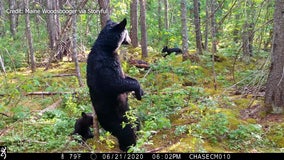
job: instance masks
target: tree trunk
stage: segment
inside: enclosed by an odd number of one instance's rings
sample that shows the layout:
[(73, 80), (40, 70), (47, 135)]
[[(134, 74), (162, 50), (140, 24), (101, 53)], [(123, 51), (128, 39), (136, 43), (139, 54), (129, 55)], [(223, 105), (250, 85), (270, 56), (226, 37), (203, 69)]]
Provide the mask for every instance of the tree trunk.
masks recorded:
[(268, 76), (267, 85), (266, 83), (265, 102), (266, 106), (271, 112), (271, 110), (275, 113), (283, 113), (284, 109), (284, 55), (284, 22), (284, 1), (282, 0), (276, 0), (275, 4), (274, 21), (274, 25), (273, 42), (272, 46), (271, 63), (270, 72)]
[(165, 29), (168, 30), (169, 29), (169, 25), (168, 14), (168, 0), (164, 0), (165, 10), (165, 18), (164, 16), (165, 20)]
[(215, 0), (211, 0), (210, 7), (210, 13), (211, 19), (210, 17), (211, 23), (211, 31), (212, 47), (211, 51), (212, 53), (212, 64), (213, 80), (213, 85), (215, 90), (217, 90), (217, 81), (215, 69), (215, 54), (217, 51), (217, 36), (216, 38), (217, 33), (217, 29), (215, 15), (216, 6), (216, 2)]
[(249, 6), (245, 6), (244, 14), (245, 18), (245, 22), (243, 26), (242, 37), (243, 46), (242, 44), (243, 53), (243, 57), (242, 58), (244, 62), (249, 63), (250, 61), (250, 57), (251, 57), (253, 53), (253, 49), (254, 29), (254, 22), (255, 15), (253, 14), (257, 14), (255, 12), (254, 5), (255, 5), (253, 1), (251, 0), (249, 0), (245, 3)]
[[(37, 33), (37, 36), (40, 37), (40, 32), (41, 28), (40, 23), (41, 25), (41, 18), (40, 14), (37, 13), (35, 17), (35, 21)], [(40, 2), (40, 0), (34, 0), (34, 4), (37, 5), (42, 6)]]
[(187, 18), (186, 0), (181, 0), (181, 14), (182, 30), (182, 48), (183, 56), (183, 60), (187, 60), (189, 56), (188, 55), (188, 38), (187, 21), (186, 16)]
[(194, 0), (194, 22), (195, 26), (196, 40), (196, 44), (197, 52), (198, 54), (202, 54), (202, 38), (200, 26), (200, 7), (199, 3), (200, 4), (199, 0)]
[[(33, 41), (32, 35), (30, 27), (30, 15), (28, 14), (26, 14), (25, 23), (26, 21), (26, 36), (28, 41), (29, 51), (29, 56), (28, 56), (30, 59), (30, 63), (32, 72), (35, 72), (36, 71), (35, 58), (34, 54)], [(25, 1), (25, 8), (28, 9), (29, 7), (29, 0), (25, 0), (24, 3)]]
[(215, 16), (216, 2), (215, 0), (211, 0), (210, 3), (211, 1), (210, 6), (210, 13), (211, 19), (210, 17), (211, 23), (211, 30), (212, 46), (211, 51), (212, 53), (216, 53), (217, 51), (217, 36), (216, 38), (217, 33), (217, 29)]
[(130, 11), (131, 23), (130, 36), (133, 48), (134, 47), (138, 47), (139, 43), (138, 45), (138, 10), (137, 12), (138, 6), (138, 1), (136, 0), (132, 0), (131, 4), (130, 5)]
[(204, 40), (205, 38), (204, 43), (204, 50), (206, 50), (207, 52), (208, 48), (208, 38), (209, 30), (208, 32), (209, 28), (208, 30), (209, 26), (209, 9), (210, 11), (209, 6), (209, 0), (206, 0), (206, 12), (205, 10), (206, 14), (205, 28), (204, 35)]
[[(50, 50), (51, 48), (52, 52), (55, 52), (56, 40), (55, 36), (56, 26), (54, 19), (54, 14), (48, 14), (47, 17), (47, 27), (49, 38), (50, 46)], [(53, 7), (53, 4), (54, 0), (50, 0), (46, 2), (47, 8), (47, 9), (51, 10), (55, 9)]]
[(100, 6), (100, 10), (102, 11), (100, 15), (101, 29), (106, 25), (107, 20), (111, 19), (110, 18), (109, 13), (110, 9), (109, 11), (109, 4), (110, 4), (109, 0), (98, 0), (99, 6)]
[(242, 60), (243, 58), (244, 62), (249, 63), (250, 59), (250, 55), (251, 57), (253, 53), (253, 39), (254, 35), (253, 30), (254, 26), (253, 23), (251, 23), (245, 22), (244, 26), (243, 27), (242, 40), (243, 44), (242, 47), (243, 51), (243, 55)]
[[(164, 5), (165, 9), (165, 15), (164, 19), (165, 29), (167, 32), (169, 30), (169, 26), (168, 13), (168, 0), (164, 0), (164, 3), (165, 7)], [(169, 39), (167, 35), (165, 38), (166, 43), (165, 41), (166, 45), (168, 45), (168, 39)]]
[[(81, 86), (82, 88), (84, 84), (83, 83), (80, 71), (80, 68), (78, 60), (77, 51), (77, 23), (76, 25), (77, 18), (77, 14), (73, 14), (72, 17), (72, 51), (73, 59), (75, 63), (75, 67), (78, 80), (80, 88)], [(76, 9), (76, 0), (71, 1), (73, 2), (73, 9)]]
[(161, 7), (162, 0), (158, 0), (158, 22), (159, 36), (159, 40), (161, 38), (160, 35), (162, 34), (160, 34), (162, 30), (162, 21), (161, 16), (162, 18), (161, 14), (161, 10), (162, 6)]
[[(45, 68), (45, 70), (49, 70), (48, 69), (51, 63), (55, 56), (59, 56), (60, 57), (61, 52), (64, 52), (64, 48), (66, 51), (68, 55), (69, 49), (68, 50), (69, 46), (70, 42), (71, 41), (68, 35), (66, 34), (69, 34), (70, 28), (72, 28), (72, 15), (68, 15), (66, 20), (62, 29), (60, 29), (60, 33), (58, 30), (58, 34), (59, 32), (60, 34), (56, 43), (57, 43), (55, 49), (56, 47), (56, 50), (52, 52), (50, 56), (47, 64)], [(79, 6), (75, 9), (77, 10), (83, 8), (85, 8), (84, 7), (88, 1), (89, 0), (81, 0)], [(70, 3), (68, 3), (69, 6), (67, 7), (72, 7)], [(58, 26), (60, 26), (59, 23)], [(60, 6), (60, 3), (59, 4)]]
[(146, 17), (146, 9), (145, 5), (146, 3), (145, 1), (147, 0), (139, 0), (140, 2), (140, 19), (141, 25), (140, 23), (141, 27), (141, 40), (142, 54), (142, 58), (144, 58), (148, 57), (147, 42), (147, 34)]
[[(15, 38), (16, 30), (16, 25), (17, 27), (16, 22), (16, 14), (12, 13), (10, 13), (10, 31), (13, 38)], [(9, 6), (10, 10), (12, 10), (16, 9), (16, 0), (9, 0)]]
[(4, 36), (5, 32), (4, 23), (5, 19), (4, 21), (5, 18), (5, 16), (4, 12), (5, 14), (4, 3), (2, 0), (0, 2), (0, 37)]
[[(56, 36), (55, 38), (58, 42), (59, 38), (60, 34), (61, 36), (61, 25), (59, 17), (59, 14), (55, 14), (54, 17), (55, 15), (54, 20), (55, 18), (56, 30)], [(54, 5), (54, 9), (56, 10), (60, 10), (60, 5), (59, 1), (61, 0), (55, 0)]]

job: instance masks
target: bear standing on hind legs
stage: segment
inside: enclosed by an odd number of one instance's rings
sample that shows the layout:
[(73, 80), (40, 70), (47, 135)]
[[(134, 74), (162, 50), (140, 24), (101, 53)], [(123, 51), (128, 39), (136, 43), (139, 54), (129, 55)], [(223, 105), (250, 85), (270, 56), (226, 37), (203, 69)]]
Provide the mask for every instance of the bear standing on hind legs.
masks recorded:
[[(130, 44), (130, 39), (127, 30), (125, 29), (126, 23), (126, 18), (118, 24), (108, 19), (106, 26), (102, 29), (89, 54), (87, 62), (87, 82), (92, 102), (100, 124), (106, 131), (108, 131), (117, 138), (119, 142), (119, 146), (122, 151), (127, 151), (131, 145), (136, 145), (136, 139), (135, 130), (132, 125), (128, 123), (129, 121), (125, 115), (125, 112), (129, 110), (128, 101), (128, 92), (134, 91), (137, 99), (141, 100), (143, 92), (138, 81), (133, 78), (125, 76), (122, 70), (117, 51), (121, 44)], [(127, 125), (123, 127), (122, 126), (123, 121)]]

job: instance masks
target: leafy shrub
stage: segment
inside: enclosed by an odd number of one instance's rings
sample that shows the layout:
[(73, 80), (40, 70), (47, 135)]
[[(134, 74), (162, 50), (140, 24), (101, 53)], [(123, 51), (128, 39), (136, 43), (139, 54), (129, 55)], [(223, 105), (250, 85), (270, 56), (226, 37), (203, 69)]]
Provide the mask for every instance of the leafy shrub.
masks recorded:
[(229, 123), (227, 118), (226, 115), (225, 115), (221, 113), (216, 113), (218, 114), (209, 114), (204, 116), (198, 124), (192, 124), (191, 127), (196, 133), (208, 139), (212, 142), (215, 143), (220, 142), (224, 137), (225, 139), (226, 135), (229, 131), (228, 125)]
[(229, 143), (229, 147), (232, 149), (238, 150), (242, 150), (247, 148), (251, 148), (251, 146), (257, 147), (261, 147), (265, 145), (269, 145), (270, 142), (264, 137), (264, 133), (262, 129), (262, 126), (258, 124), (249, 124), (247, 125), (239, 125), (237, 129), (231, 131), (228, 135)]

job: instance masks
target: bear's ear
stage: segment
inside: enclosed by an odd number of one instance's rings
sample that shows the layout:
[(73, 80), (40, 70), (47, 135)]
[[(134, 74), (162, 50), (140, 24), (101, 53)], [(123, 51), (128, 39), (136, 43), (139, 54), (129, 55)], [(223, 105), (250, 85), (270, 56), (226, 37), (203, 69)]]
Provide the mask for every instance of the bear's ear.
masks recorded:
[(106, 25), (108, 25), (112, 23), (111, 19), (109, 19), (108, 21), (107, 19)]
[(84, 112), (81, 113), (81, 114), (83, 118), (87, 117), (87, 114)]
[(121, 22), (114, 27), (115, 30), (119, 30), (120, 31), (124, 30), (127, 23), (127, 21), (125, 17)]

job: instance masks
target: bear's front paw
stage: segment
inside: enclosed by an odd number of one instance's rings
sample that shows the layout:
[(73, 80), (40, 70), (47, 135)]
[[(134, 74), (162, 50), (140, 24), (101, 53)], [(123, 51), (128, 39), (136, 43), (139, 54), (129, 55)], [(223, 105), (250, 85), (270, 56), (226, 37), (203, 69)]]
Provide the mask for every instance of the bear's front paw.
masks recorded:
[(140, 90), (135, 92), (135, 96), (137, 100), (141, 100), (143, 95), (144, 95), (144, 92), (141, 88)]

